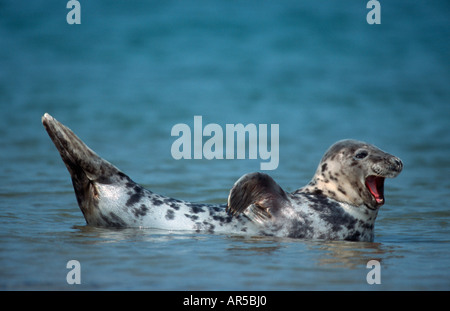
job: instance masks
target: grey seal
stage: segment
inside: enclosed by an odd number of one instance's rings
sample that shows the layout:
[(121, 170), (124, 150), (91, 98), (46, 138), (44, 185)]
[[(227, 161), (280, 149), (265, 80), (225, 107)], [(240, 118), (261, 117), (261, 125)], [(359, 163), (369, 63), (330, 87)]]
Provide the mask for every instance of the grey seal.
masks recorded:
[(227, 233), (310, 239), (366, 241), (374, 241), (374, 224), (380, 206), (385, 203), (384, 190), (384, 178), (394, 178), (402, 171), (403, 165), (402, 160), (367, 143), (354, 140), (342, 140), (332, 145), (324, 155), (311, 181), (305, 186), (291, 193), (284, 191), (269, 175), (259, 172), (247, 174), (238, 179), (230, 191), (227, 204), (197, 204), (164, 196), (145, 189), (113, 165), (100, 157), (88, 147), (68, 128), (46, 113), (42, 118), (42, 122), (57, 149), (71, 176), (78, 204), (88, 225), (119, 228), (126, 227), (153, 228), (169, 230), (185, 230), (212, 233)]

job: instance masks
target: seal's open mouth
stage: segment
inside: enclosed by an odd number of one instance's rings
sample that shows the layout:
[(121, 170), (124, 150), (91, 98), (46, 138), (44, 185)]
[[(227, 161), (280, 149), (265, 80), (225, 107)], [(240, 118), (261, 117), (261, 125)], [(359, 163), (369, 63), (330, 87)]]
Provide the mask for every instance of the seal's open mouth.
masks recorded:
[(365, 183), (366, 186), (372, 195), (375, 199), (377, 203), (377, 204), (381, 205), (384, 204), (384, 182), (385, 178), (383, 177), (371, 175), (366, 178)]

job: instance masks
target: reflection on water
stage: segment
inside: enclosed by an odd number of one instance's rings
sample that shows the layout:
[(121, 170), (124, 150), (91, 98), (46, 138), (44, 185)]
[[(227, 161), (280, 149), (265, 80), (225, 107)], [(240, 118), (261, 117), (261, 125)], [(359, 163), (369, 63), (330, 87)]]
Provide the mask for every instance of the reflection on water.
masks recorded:
[(316, 264), (320, 266), (325, 265), (355, 269), (367, 264), (368, 260), (376, 260), (381, 262), (392, 257), (397, 256), (395, 253), (396, 246), (388, 246), (381, 243), (365, 242), (331, 241), (308, 241), (288, 238), (256, 237), (233, 236), (228, 238), (232, 241), (241, 242), (237, 245), (232, 246), (226, 249), (238, 256), (251, 256), (259, 254), (274, 254), (282, 248), (292, 247), (296, 244), (300, 244), (305, 246), (307, 251), (315, 252), (320, 251), (321, 255), (317, 259)]
[(353, 269), (358, 268), (362, 265), (366, 265), (369, 260), (376, 260), (380, 262), (389, 258), (395, 256), (395, 247), (383, 245), (382, 243), (364, 242), (355, 242), (333, 241), (331, 242), (324, 242), (319, 245), (316, 245), (317, 248), (324, 251), (324, 257), (320, 258), (318, 264), (323, 265), (340, 266)]
[[(321, 266), (339, 267), (353, 269), (358, 269), (362, 266), (366, 265), (369, 260), (376, 260), (380, 262), (394, 257), (401, 258), (396, 252), (397, 246), (389, 246), (382, 243), (364, 242), (330, 241), (308, 241), (288, 238), (230, 235), (213, 235), (183, 231), (171, 231), (155, 229), (143, 229), (133, 228), (119, 229), (99, 228), (86, 225), (84, 226), (74, 226), (75, 231), (70, 233), (70, 238), (75, 242), (85, 244), (128, 243), (165, 243), (173, 241), (181, 242), (186, 241), (186, 245), (202, 241), (206, 243), (211, 239), (218, 240), (221, 244), (215, 246), (219, 252), (225, 251), (229, 255), (239, 257), (278, 256), (283, 249), (298, 249), (303, 253), (320, 254), (320, 256), (316, 256), (316, 265)], [(179, 243), (180, 247), (184, 247), (182, 243)]]
[(92, 244), (113, 243), (122, 242), (146, 242), (150, 243), (159, 242), (165, 242), (174, 240), (195, 239), (206, 239), (200, 234), (191, 234), (185, 231), (172, 231), (156, 229), (141, 228), (103, 228), (86, 225), (84, 226), (76, 226), (72, 227), (77, 230), (73, 236), (73, 240), (79, 240), (83, 243)]

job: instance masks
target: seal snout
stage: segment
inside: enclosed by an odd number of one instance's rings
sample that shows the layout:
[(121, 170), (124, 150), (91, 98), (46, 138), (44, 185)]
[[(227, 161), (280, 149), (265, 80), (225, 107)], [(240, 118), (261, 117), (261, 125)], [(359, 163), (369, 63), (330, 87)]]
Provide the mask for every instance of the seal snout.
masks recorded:
[(400, 173), (402, 170), (403, 169), (403, 165), (402, 161), (398, 157), (392, 156), (390, 159), (391, 167), (391, 171), (397, 172), (396, 173), (396, 175)]
[(385, 178), (394, 178), (401, 172), (403, 168), (403, 164), (401, 160), (397, 157), (388, 154), (384, 161), (375, 163), (372, 167), (373, 175), (370, 175), (365, 178), (365, 184), (367, 188), (371, 194), (376, 203), (379, 207), (385, 203), (384, 192), (384, 184)]
[(374, 163), (373, 164), (371, 168), (373, 172), (373, 175), (386, 178), (394, 178), (401, 172), (403, 168), (403, 164), (401, 160), (397, 157), (390, 155), (386, 155), (388, 156), (384, 157), (380, 160)]

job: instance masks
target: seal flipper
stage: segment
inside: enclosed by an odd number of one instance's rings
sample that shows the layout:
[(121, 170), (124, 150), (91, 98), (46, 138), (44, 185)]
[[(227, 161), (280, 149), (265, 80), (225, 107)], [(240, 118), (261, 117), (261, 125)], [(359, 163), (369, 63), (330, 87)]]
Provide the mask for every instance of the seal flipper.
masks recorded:
[(95, 224), (98, 216), (93, 208), (97, 205), (98, 195), (95, 184), (96, 182), (106, 184), (110, 184), (114, 182), (119, 178), (129, 178), (110, 163), (100, 157), (77, 137), (71, 130), (59, 122), (46, 112), (42, 118), (42, 122), (49, 135), (59, 152), (71, 176), (78, 204), (88, 224)]
[(233, 216), (238, 215), (243, 212), (247, 216), (253, 221), (261, 224), (269, 221), (272, 217), (288, 200), (285, 191), (267, 174), (257, 172), (244, 175), (236, 182), (231, 190), (228, 198), (227, 211)]

